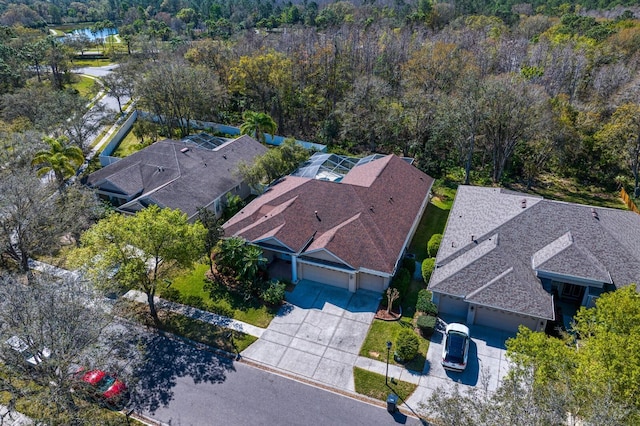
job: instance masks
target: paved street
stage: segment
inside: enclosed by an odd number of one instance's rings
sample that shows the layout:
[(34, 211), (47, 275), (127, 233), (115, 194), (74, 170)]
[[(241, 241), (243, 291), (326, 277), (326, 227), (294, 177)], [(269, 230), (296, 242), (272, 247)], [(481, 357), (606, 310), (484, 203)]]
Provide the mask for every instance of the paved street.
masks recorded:
[(139, 379), (136, 389), (133, 403), (136, 410), (165, 424), (180, 425), (205, 425), (209, 424), (240, 425), (390, 425), (398, 424), (418, 425), (419, 421), (399, 413), (392, 417), (383, 407), (372, 405), (314, 387), (240, 363), (218, 358), (210, 353), (180, 342), (160, 336), (153, 336), (148, 343), (150, 358), (138, 373)]

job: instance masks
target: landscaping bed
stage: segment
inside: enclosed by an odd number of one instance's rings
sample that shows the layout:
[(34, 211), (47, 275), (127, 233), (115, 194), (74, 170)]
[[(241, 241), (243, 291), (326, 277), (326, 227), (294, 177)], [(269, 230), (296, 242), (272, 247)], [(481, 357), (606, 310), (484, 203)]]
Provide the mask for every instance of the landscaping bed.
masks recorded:
[(231, 291), (225, 286), (220, 283), (211, 283), (212, 291), (205, 291), (205, 285), (206, 281), (205, 274), (209, 269), (209, 265), (200, 263), (195, 266), (192, 270), (184, 271), (180, 274), (173, 277), (168, 287), (159, 288), (159, 296), (166, 299), (212, 312), (254, 325), (259, 327), (266, 328), (277, 313), (277, 307), (268, 307), (255, 300), (246, 300), (240, 295)]

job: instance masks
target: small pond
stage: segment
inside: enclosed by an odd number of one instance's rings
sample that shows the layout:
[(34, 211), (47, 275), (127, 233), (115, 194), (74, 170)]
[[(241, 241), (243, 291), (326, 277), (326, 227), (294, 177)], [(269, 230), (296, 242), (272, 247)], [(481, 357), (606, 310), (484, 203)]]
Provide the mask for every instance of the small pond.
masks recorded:
[(82, 29), (77, 29), (67, 35), (72, 37), (76, 35), (87, 36), (90, 40), (95, 41), (100, 38), (104, 39), (105, 38), (110, 35), (117, 35), (118, 33), (117, 28), (107, 28), (97, 32), (93, 32), (91, 28), (84, 28)]

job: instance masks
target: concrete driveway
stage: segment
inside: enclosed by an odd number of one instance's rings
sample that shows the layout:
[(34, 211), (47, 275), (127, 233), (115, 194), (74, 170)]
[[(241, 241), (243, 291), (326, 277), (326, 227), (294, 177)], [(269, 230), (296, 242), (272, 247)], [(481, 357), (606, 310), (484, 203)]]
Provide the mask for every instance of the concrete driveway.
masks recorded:
[(365, 291), (351, 293), (347, 290), (302, 280), (287, 297), (287, 303), (272, 321), (259, 340), (242, 352), (243, 357), (319, 382), (341, 389), (354, 391), (353, 370), (361, 346), (366, 336), (379, 302), (380, 295)]
[(431, 338), (423, 375), (419, 381), (419, 387), (407, 401), (408, 405), (415, 407), (421, 402), (425, 402), (434, 391), (451, 391), (456, 386), (460, 386), (460, 392), (473, 387), (495, 391), (508, 370), (509, 366), (505, 355), (506, 351), (505, 341), (514, 334), (476, 325), (470, 326), (471, 341), (470, 345), (467, 368), (461, 373), (445, 370), (441, 364), (444, 327), (449, 322), (457, 322), (452, 318), (447, 318), (448, 322), (439, 318), (438, 329)]

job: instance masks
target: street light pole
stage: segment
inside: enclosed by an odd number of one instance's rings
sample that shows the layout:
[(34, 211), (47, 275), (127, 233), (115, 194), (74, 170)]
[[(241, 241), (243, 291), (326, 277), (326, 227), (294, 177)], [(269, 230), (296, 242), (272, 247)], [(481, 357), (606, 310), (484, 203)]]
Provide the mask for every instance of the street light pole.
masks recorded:
[(385, 383), (388, 387), (388, 374), (389, 364), (390, 350), (392, 346), (392, 342), (391, 341), (387, 341), (386, 343), (387, 349), (386, 371), (385, 378)]

